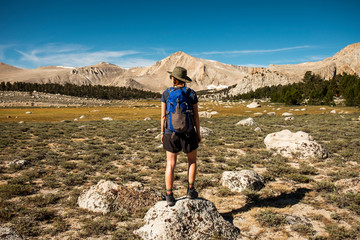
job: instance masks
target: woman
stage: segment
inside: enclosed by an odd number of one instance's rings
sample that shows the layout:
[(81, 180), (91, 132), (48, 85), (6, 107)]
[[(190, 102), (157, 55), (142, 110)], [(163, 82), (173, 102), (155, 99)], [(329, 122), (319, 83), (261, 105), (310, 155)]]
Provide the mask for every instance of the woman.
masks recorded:
[[(193, 81), (187, 76), (187, 69), (180, 67), (175, 67), (172, 73), (170, 72), (170, 78), (173, 83), (173, 88), (165, 90), (162, 95), (161, 102), (161, 142), (163, 143), (163, 147), (166, 151), (167, 162), (165, 175), (166, 193), (166, 200), (168, 205), (171, 206), (175, 205), (175, 199), (173, 195), (174, 170), (176, 165), (177, 155), (181, 150), (188, 155), (188, 183), (187, 198), (197, 198), (198, 194), (194, 187), (196, 172), (197, 148), (201, 140), (200, 131), (200, 124), (198, 110), (198, 101), (196, 93), (189, 88), (186, 88), (185, 84)], [(170, 130), (169, 123), (169, 109), (167, 109), (169, 96), (171, 91), (184, 90), (185, 87), (186, 95), (187, 99), (190, 103), (191, 113), (192, 111), (191, 120), (192, 124), (186, 132), (180, 133)]]

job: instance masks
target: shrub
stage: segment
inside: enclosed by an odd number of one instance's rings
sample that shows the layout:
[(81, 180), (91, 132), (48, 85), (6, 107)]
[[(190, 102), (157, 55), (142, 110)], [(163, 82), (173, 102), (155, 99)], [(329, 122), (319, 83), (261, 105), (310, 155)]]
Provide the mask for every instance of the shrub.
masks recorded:
[(0, 185), (0, 197), (3, 199), (9, 199), (15, 196), (23, 196), (32, 194), (34, 191), (34, 190), (31, 186), (27, 185), (13, 184), (3, 184), (5, 185)]
[(259, 211), (255, 216), (256, 219), (259, 224), (264, 227), (278, 227), (285, 224), (286, 223), (285, 216), (282, 215), (271, 210), (261, 210), (263, 211)]

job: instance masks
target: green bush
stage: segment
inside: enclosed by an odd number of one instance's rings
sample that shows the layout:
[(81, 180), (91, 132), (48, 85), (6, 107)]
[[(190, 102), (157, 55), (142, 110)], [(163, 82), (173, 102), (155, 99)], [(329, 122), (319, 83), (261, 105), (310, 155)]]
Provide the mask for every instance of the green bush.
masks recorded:
[(23, 196), (32, 194), (34, 191), (33, 187), (29, 186), (31, 185), (12, 184), (3, 184), (5, 185), (0, 185), (0, 197), (3, 199), (9, 199), (16, 196)]

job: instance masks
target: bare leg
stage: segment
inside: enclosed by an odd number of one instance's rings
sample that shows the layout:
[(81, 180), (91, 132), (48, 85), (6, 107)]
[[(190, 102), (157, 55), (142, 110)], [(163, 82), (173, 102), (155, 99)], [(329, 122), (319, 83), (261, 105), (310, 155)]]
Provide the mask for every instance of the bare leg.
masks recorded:
[(165, 178), (166, 190), (167, 194), (171, 194), (173, 186), (174, 178), (174, 171), (176, 164), (177, 157), (177, 153), (172, 153), (168, 151), (166, 151), (167, 163), (166, 167)]
[(196, 175), (196, 167), (197, 153), (197, 149), (195, 149), (195, 150), (187, 154), (188, 158), (188, 176), (189, 188), (193, 188), (194, 186), (195, 179)]

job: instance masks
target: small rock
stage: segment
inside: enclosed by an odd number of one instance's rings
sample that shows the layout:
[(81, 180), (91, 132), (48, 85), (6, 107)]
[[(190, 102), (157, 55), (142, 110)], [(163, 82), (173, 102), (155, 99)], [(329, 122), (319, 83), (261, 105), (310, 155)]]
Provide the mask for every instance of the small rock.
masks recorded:
[(103, 118), (102, 119), (102, 120), (107, 121), (112, 121), (114, 120), (110, 117), (105, 117)]
[(284, 116), (292, 116), (294, 114), (286, 112), (285, 112), (281, 115)]
[(251, 170), (243, 170), (239, 171), (227, 171), (223, 172), (221, 180), (223, 186), (227, 187), (232, 191), (240, 192), (244, 190), (244, 189), (259, 190), (264, 187), (264, 179), (262, 176), (255, 172)]
[(27, 164), (28, 162), (25, 160), (20, 159), (16, 159), (14, 160), (9, 162), (7, 165), (9, 167), (15, 166), (16, 167), (21, 167)]
[(208, 112), (206, 111), (203, 111), (199, 112), (199, 117), (210, 118), (211, 118), (212, 115)]
[(255, 101), (251, 103), (246, 106), (248, 108), (257, 108), (262, 106), (257, 102), (256, 103)]
[(78, 118), (83, 119), (86, 117), (83, 115), (82, 115)]
[(210, 129), (206, 127), (201, 127), (200, 125), (200, 132), (201, 136), (208, 136), (212, 134), (213, 134), (213, 130)]
[(145, 121), (149, 121), (153, 119), (149, 117), (148, 117), (147, 117), (143, 120)]
[(275, 116), (277, 114), (274, 112), (268, 112), (267, 114), (270, 116)]
[(306, 108), (302, 108), (301, 111), (306, 111)]
[(212, 115), (215, 115), (219, 113), (217, 111), (213, 111), (209, 113)]
[(253, 118), (249, 117), (251, 118), (244, 119), (235, 124), (236, 125), (248, 126), (252, 126), (256, 125), (256, 123)]
[(284, 117), (286, 118), (283, 120), (288, 121), (293, 121), (294, 119), (294, 117), (292, 116), (288, 117)]
[(21, 240), (23, 239), (13, 228), (0, 226), (0, 239), (5, 240)]
[(78, 118), (75, 118), (74, 121), (78, 121)]
[(17, 123), (22, 124), (25, 123), (23, 122), (25, 121), (21, 121)]
[(322, 107), (321, 106), (320, 110), (326, 110), (326, 108)]
[(153, 133), (159, 130), (157, 129), (159, 128), (149, 128), (145, 130), (147, 131), (145, 132)]
[(261, 128), (259, 127), (257, 127), (253, 130), (256, 132), (262, 132)]
[(336, 110), (335, 109), (331, 111), (329, 112), (335, 114), (336, 114)]
[(32, 114), (32, 112), (31, 111), (27, 111), (26, 114)]

